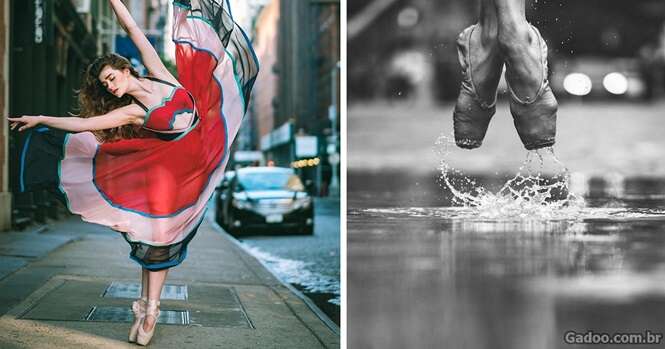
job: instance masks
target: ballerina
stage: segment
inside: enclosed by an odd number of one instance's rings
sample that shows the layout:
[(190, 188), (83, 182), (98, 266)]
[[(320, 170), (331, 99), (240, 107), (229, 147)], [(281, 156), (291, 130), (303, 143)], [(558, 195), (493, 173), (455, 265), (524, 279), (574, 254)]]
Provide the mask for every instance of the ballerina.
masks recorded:
[(135, 316), (128, 340), (146, 346), (153, 336), (158, 316), (161, 291), (169, 269), (181, 263), (187, 255), (187, 246), (204, 218), (206, 204), (223, 175), (228, 158), (228, 151), (241, 123), (258, 70), (258, 62), (247, 36), (233, 20), (227, 1), (201, 0), (174, 0), (173, 40), (176, 45), (177, 78), (169, 72), (121, 0), (108, 0), (119, 22), (139, 50), (143, 63), (149, 72), (148, 76), (140, 76), (123, 56), (108, 54), (98, 58), (85, 70), (79, 95), (80, 115), (76, 117), (24, 116), (9, 118), (11, 129), (28, 130), (21, 154), (20, 190), (50, 189), (59, 196), (71, 212), (80, 215), (83, 220), (107, 226), (121, 233), (131, 247), (130, 258), (141, 265), (142, 294), (131, 306)]

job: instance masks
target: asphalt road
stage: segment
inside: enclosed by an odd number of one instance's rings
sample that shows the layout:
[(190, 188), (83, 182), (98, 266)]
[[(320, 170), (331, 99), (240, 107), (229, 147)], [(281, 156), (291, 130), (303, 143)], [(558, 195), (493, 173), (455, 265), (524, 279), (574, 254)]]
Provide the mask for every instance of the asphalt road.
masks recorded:
[(302, 291), (309, 297), (334, 321), (339, 325), (340, 301), (340, 221), (339, 200), (315, 198), (315, 230), (313, 235), (281, 234), (243, 237), (239, 238), (246, 250), (259, 259), (283, 280), (290, 283)]

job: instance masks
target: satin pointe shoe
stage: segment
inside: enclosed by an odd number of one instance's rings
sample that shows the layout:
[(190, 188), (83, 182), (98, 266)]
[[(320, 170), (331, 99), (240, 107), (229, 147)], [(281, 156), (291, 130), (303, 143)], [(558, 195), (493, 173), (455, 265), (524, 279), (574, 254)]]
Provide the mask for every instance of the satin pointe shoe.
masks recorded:
[[(476, 63), (478, 59), (489, 66), (484, 67), (484, 75), (474, 74), (471, 57), (471, 37), (479, 26), (475, 24), (462, 31), (457, 40), (458, 57), (463, 73), (463, 77), (459, 94), (453, 114), (454, 137), (457, 146), (467, 149), (477, 148), (481, 145), (484, 138), (490, 121), (496, 110), (495, 105), (498, 85), (503, 68), (503, 63), (499, 60), (491, 62), (491, 54), (483, 58), (475, 56)], [(490, 85), (490, 91), (493, 87), (493, 97), (491, 101), (485, 101), (478, 94), (478, 85), (480, 81)], [(476, 31), (476, 35), (481, 35), (480, 31)]]
[(548, 48), (538, 29), (531, 25), (532, 44), (530, 49), (536, 49), (539, 55), (540, 68), (540, 85), (538, 90), (533, 97), (527, 96), (522, 98), (517, 95), (508, 82), (510, 80), (519, 78), (513, 75), (516, 74), (509, 69), (506, 70), (506, 80), (510, 96), (510, 110), (513, 117), (515, 127), (524, 146), (527, 150), (531, 150), (550, 146), (554, 145), (556, 132), (556, 115), (558, 108), (558, 103), (549, 85), (547, 67), (547, 56)]
[(132, 343), (136, 341), (138, 330), (142, 323), (142, 321), (145, 315), (145, 311), (147, 302), (147, 297), (143, 297), (140, 299), (135, 300), (132, 304), (132, 310), (134, 314), (134, 321), (130, 328), (128, 339), (128, 341)]
[(160, 301), (150, 299), (148, 301), (145, 313), (144, 320), (149, 316), (151, 316), (155, 319), (155, 323), (151, 330), (146, 332), (143, 328), (143, 321), (141, 321), (141, 324), (138, 328), (137, 340), (136, 343), (140, 345), (145, 346), (149, 343), (153, 336), (157, 325), (157, 320), (159, 316), (160, 312), (159, 307)]

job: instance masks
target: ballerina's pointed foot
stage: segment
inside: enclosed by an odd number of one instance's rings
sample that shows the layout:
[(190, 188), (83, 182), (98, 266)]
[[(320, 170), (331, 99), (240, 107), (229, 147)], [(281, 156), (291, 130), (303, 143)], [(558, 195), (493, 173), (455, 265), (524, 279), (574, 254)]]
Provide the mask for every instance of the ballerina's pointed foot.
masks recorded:
[[(555, 144), (556, 126), (556, 116), (558, 108), (558, 103), (549, 85), (547, 77), (547, 45), (536, 27), (530, 26), (531, 44), (528, 52), (537, 63), (535, 73), (525, 74), (517, 69), (506, 69), (506, 79), (510, 93), (510, 109), (517, 132), (526, 150), (532, 150), (551, 146)], [(513, 88), (515, 83), (524, 86), (538, 86), (537, 90), (530, 94), (522, 92), (522, 98)], [(527, 84), (527, 80), (533, 80), (535, 76), (536, 84)]]
[(136, 342), (138, 333), (138, 328), (142, 325), (145, 314), (147, 302), (147, 297), (142, 297), (141, 299), (135, 300), (132, 304), (132, 310), (134, 314), (134, 320), (130, 328), (128, 339), (129, 342), (132, 343)]
[[(160, 313), (159, 306), (160, 302), (156, 300), (149, 299), (146, 307), (145, 316), (141, 324), (138, 328), (137, 338), (136, 343), (140, 345), (145, 346), (150, 342), (155, 332), (158, 317)], [(149, 322), (153, 324), (149, 330), (144, 327), (147, 327)], [(146, 321), (150, 318), (155, 321)]]
[(503, 64), (496, 45), (483, 46), (480, 38), (482, 29), (479, 25), (475, 24), (462, 31), (457, 41), (458, 56), (463, 72), (463, 80), (453, 115), (455, 141), (458, 147), (469, 149), (477, 148), (481, 145), (490, 121), (495, 112), (496, 97), (498, 85), (503, 68)]

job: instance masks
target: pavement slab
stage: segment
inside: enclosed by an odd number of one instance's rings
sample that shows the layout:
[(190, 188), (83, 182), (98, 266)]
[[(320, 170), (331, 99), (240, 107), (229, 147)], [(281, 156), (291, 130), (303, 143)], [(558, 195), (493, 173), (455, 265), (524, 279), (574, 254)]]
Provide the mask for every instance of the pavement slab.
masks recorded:
[[(0, 348), (127, 348), (136, 346), (125, 341), (132, 318), (128, 316), (133, 297), (139, 290), (140, 266), (128, 258), (129, 247), (120, 234), (106, 228), (82, 222), (75, 216), (53, 224), (44, 232), (31, 235), (33, 239), (45, 239), (44, 245), (50, 244), (51, 249), (36, 250), (28, 257), (18, 257), (0, 254), (0, 261), (8, 261), (6, 270), (15, 269), (4, 276), (0, 275), (0, 334)], [(162, 298), (160, 309), (167, 315), (160, 317), (156, 336), (151, 343), (155, 348), (339, 348), (339, 331), (321, 318), (321, 314), (240, 247), (232, 238), (207, 219), (189, 246), (188, 257), (181, 265), (170, 270), (166, 282), (167, 288), (174, 290), (186, 287), (186, 296)], [(11, 246), (15, 233), (6, 233), (1, 251), (29, 251), (26, 245)]]

